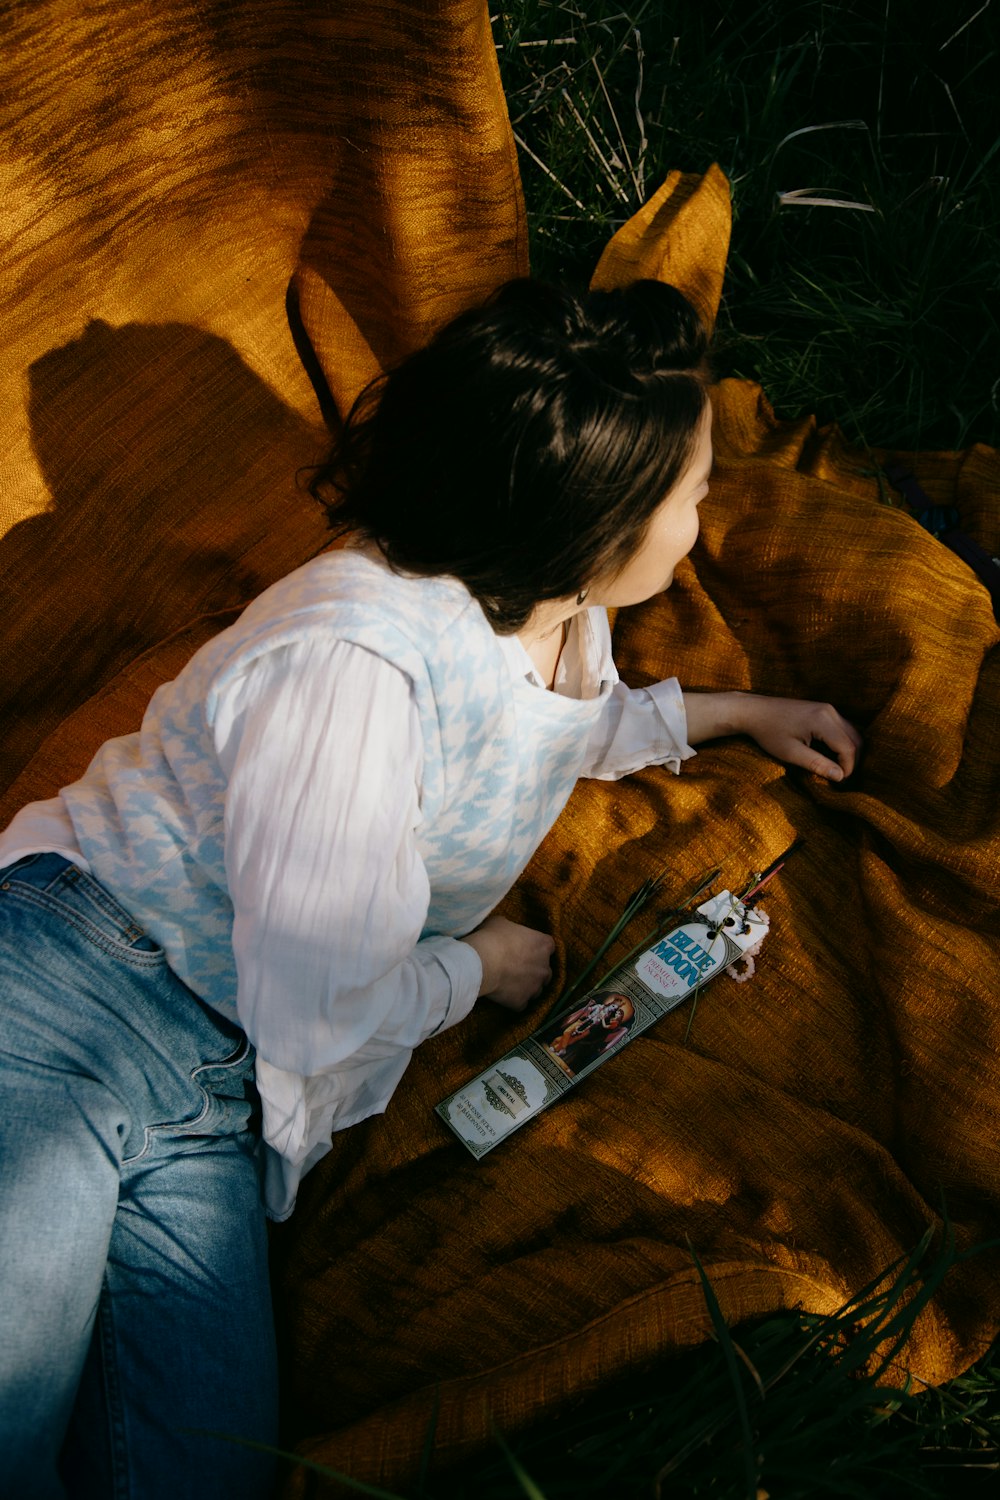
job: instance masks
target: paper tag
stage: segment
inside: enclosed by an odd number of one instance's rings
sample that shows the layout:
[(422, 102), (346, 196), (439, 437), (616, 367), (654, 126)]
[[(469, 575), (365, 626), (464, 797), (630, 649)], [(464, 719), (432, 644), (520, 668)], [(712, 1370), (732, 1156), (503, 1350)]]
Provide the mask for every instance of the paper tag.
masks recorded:
[(474, 1156), (479, 1158), (569, 1090), (628, 1043), (762, 940), (768, 921), (752, 908), (746, 908), (726, 891), (698, 906), (697, 915), (675, 928), (634, 961), (615, 970), (599, 988), (584, 995), (578, 1004), (550, 1019), (524, 1041), (435, 1107), (437, 1112)]

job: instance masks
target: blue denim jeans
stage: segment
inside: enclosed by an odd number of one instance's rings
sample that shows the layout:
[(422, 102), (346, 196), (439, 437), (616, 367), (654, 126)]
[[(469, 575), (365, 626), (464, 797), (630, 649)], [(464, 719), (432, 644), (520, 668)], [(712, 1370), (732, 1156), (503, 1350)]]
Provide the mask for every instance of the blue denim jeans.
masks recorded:
[(276, 1366), (259, 1157), (259, 1113), (253, 1051), (243, 1032), (203, 1004), (168, 967), (164, 955), (98, 882), (57, 855), (43, 853), (0, 870), (0, 1495), (13, 1497), (127, 1497), (131, 1500), (257, 1500), (273, 1490), (273, 1464), (246, 1442), (276, 1442)]

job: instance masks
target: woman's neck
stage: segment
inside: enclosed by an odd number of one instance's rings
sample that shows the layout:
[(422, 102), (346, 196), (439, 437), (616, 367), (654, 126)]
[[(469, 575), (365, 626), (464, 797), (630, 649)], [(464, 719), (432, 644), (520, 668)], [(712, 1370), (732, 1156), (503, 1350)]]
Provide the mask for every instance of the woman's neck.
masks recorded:
[(582, 609), (575, 599), (569, 600), (547, 600), (536, 606), (525, 625), (518, 633), (518, 638), (530, 657), (546, 687), (552, 689), (561, 654), (566, 641), (568, 621)]
[(530, 657), (541, 679), (549, 690), (553, 687), (560, 657), (565, 643), (567, 628), (565, 622), (560, 622), (545, 635), (531, 639), (526, 639), (523, 633), (519, 633), (519, 639)]

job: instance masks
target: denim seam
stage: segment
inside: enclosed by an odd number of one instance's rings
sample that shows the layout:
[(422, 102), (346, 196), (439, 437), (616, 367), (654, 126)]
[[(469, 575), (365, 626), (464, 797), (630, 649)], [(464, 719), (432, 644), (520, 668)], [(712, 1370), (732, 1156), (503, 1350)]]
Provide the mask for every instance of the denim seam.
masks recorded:
[(121, 960), (134, 967), (144, 969), (160, 968), (166, 964), (166, 956), (161, 947), (154, 952), (135, 949), (110, 937), (88, 919), (58, 898), (27, 884), (14, 879), (6, 882), (6, 894), (24, 901), (63, 919), (93, 945), (109, 956)]
[(195, 1081), (200, 1073), (213, 1069), (233, 1069), (248, 1059), (253, 1049), (249, 1039), (245, 1036), (235, 1051), (219, 1061), (209, 1061), (198, 1065), (191, 1073), (192, 1081)]
[(63, 872), (48, 886), (40, 888), (57, 900), (59, 892), (65, 887), (76, 893), (105, 917), (115, 923), (123, 932), (140, 930), (130, 912), (125, 909), (107, 889), (85, 871), (71, 865), (69, 869)]
[(185, 1121), (168, 1121), (144, 1126), (143, 1144), (140, 1150), (132, 1156), (122, 1158), (120, 1167), (125, 1168), (139, 1162), (148, 1154), (157, 1135), (168, 1132), (180, 1134), (193, 1134), (198, 1125), (204, 1121), (211, 1109), (212, 1097), (208, 1089), (198, 1081), (198, 1075), (203, 1072), (225, 1068), (231, 1070), (247, 1060), (253, 1050), (247, 1038), (235, 1053), (220, 1061), (210, 1061), (200, 1064), (190, 1072), (190, 1080), (200, 1090), (204, 1103), (198, 1114)]
[(111, 1475), (115, 1500), (128, 1500), (130, 1489), (127, 1434), (118, 1365), (114, 1325), (114, 1306), (106, 1272), (97, 1312), (97, 1322), (108, 1425)]

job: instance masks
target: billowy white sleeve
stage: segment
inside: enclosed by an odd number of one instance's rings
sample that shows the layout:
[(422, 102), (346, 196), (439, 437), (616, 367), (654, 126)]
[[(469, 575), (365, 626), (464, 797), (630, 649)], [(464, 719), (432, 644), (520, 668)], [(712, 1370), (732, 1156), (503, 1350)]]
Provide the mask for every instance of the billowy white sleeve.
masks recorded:
[(615, 682), (607, 698), (604, 710), (590, 736), (581, 775), (596, 779), (614, 780), (650, 765), (666, 765), (675, 773), (679, 772), (681, 761), (696, 753), (687, 742), (687, 722), (682, 690), (677, 678), (671, 678), (644, 689), (631, 689), (619, 680)]
[(589, 736), (580, 775), (595, 779), (615, 780), (648, 766), (663, 764), (678, 773), (681, 762), (696, 753), (687, 741), (687, 719), (682, 690), (676, 677), (639, 689), (630, 689), (620, 681), (614, 660), (608, 615), (604, 608), (593, 606), (575, 617), (560, 661), (567, 691), (588, 697), (598, 690), (604, 697), (603, 709)]
[(275, 1156), (268, 1161), (268, 1208), (274, 1218), (290, 1213), (299, 1177), (329, 1149), (331, 1132), (384, 1110), (417, 1044), (468, 1015), (476, 999), (483, 971), (474, 949), (450, 937), (420, 938), (430, 899), (429, 881), (417, 847), (424, 746), (410, 681), (399, 669), (361, 647), (318, 636), (267, 653), (222, 692), (214, 723), (217, 750), (228, 779), (226, 810), (226, 871), (233, 907), (239, 1019), (257, 1051), (257, 1080), (263, 1107), (265, 1140)]

